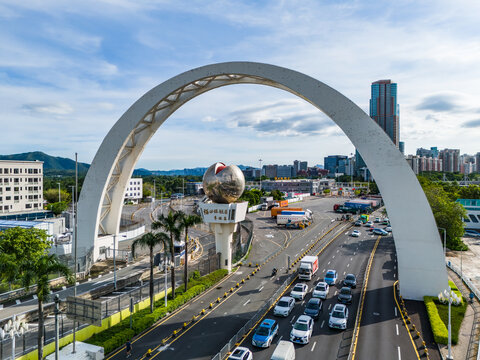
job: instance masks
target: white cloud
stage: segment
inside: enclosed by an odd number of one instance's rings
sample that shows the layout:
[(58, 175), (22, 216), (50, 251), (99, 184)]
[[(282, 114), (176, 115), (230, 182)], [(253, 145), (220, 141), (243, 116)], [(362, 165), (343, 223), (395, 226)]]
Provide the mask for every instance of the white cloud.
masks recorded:
[[(183, 71), (209, 63), (236, 60), (245, 60), (272, 63), (306, 73), (337, 89), (367, 111), (371, 82), (383, 78), (389, 78), (398, 83), (401, 130), (401, 137), (410, 153), (420, 146), (456, 147), (471, 153), (480, 151), (475, 133), (478, 115), (480, 44), (478, 40), (479, 1), (428, 0), (420, 2), (408, 0), (371, 2), (366, 0), (323, 2), (309, 0), (252, 2), (231, 0), (218, 2), (190, 1), (120, 1), (108, 0), (75, 2), (30, 0), (26, 2), (6, 0), (0, 5), (0, 80), (0, 122), (10, 124), (3, 129), (29, 137), (31, 142), (7, 141), (0, 145), (0, 154), (20, 152), (33, 145), (48, 153), (50, 149), (58, 155), (68, 156), (72, 144), (91, 161), (96, 149), (112, 125), (133, 102), (151, 88)], [(257, 156), (286, 163), (288, 156), (307, 159), (311, 163), (323, 163), (323, 156), (334, 153), (350, 153), (353, 147), (337, 127), (309, 104), (279, 90), (256, 86), (237, 86), (213, 91), (193, 100), (177, 111), (160, 130), (169, 136), (154, 137), (139, 163), (151, 168), (164, 168), (206, 165), (218, 155), (256, 163)], [(295, 148), (295, 153), (278, 151), (279, 136)], [(156, 161), (154, 149), (168, 149), (168, 155)], [(172, 152), (180, 136), (182, 145), (178, 153)], [(67, 127), (57, 125), (66, 119), (70, 120)], [(65, 141), (64, 150), (58, 139)]]

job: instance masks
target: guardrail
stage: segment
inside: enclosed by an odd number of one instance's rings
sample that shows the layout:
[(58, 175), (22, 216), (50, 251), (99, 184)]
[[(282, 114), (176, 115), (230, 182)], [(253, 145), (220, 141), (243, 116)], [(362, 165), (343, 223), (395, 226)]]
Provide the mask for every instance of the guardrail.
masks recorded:
[(253, 316), (229, 341), (211, 360), (221, 360), (225, 359), (234, 347), (238, 346), (239, 341), (243, 339), (254, 327), (256, 324), (264, 315), (283, 293), (287, 289), (290, 284), (297, 276), (296, 274), (290, 274), (287, 278), (277, 291), (275, 292), (273, 296), (269, 298), (262, 308), (256, 312)]

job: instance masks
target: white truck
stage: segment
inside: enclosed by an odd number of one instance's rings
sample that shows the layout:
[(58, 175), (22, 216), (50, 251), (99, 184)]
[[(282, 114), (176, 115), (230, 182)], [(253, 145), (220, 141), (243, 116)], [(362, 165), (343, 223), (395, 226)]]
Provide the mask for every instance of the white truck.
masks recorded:
[(302, 280), (311, 280), (313, 276), (318, 270), (318, 257), (316, 256), (304, 256), (300, 261), (300, 265), (298, 270), (299, 274), (299, 279)]
[(271, 209), (274, 205), (274, 201), (273, 197), (262, 197), (261, 200), (262, 204), (260, 209), (265, 211)]

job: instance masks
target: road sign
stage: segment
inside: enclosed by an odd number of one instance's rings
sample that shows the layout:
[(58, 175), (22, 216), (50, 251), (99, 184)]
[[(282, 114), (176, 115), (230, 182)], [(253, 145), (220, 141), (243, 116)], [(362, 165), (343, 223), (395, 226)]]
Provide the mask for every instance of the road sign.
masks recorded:
[(69, 296), (67, 299), (67, 309), (66, 314), (69, 319), (77, 321), (81, 323), (86, 323), (91, 324), (97, 326), (102, 326), (101, 309), (101, 302), (98, 301), (85, 299), (78, 297)]

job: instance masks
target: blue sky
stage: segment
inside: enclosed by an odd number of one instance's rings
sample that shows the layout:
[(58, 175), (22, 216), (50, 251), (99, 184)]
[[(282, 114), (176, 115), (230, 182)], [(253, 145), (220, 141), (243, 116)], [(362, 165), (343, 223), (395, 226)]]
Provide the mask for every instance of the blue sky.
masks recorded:
[[(74, 1), (28, 1), (5, 0), (0, 3), (0, 118), (3, 137), (0, 143), (0, 155), (39, 150), (52, 155), (72, 158), (77, 151), (81, 162), (91, 162), (103, 138), (118, 119), (142, 94), (171, 77), (195, 67), (217, 62), (242, 60), (270, 63), (303, 72), (335, 88), (367, 111), (371, 81), (388, 78), (398, 83), (400, 111), (400, 137), (406, 144), (406, 153), (414, 153), (418, 146), (460, 148), (462, 153), (479, 153), (480, 113), (478, 80), (480, 76), (480, 32), (478, 25), (479, 1), (307, 1), (139, 1), (118, 0)], [(183, 106), (159, 129), (146, 148), (136, 167), (166, 169), (205, 166), (217, 161), (257, 166), (259, 157), (266, 163), (292, 163), (294, 159), (308, 160), (310, 165), (323, 163), (323, 157), (330, 154), (351, 154), (355, 149), (338, 127), (315, 108), (287, 92), (262, 86), (240, 85), (215, 90), (199, 97)]]

